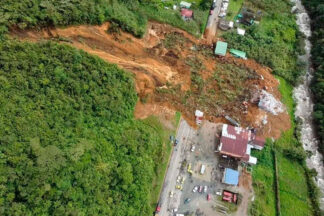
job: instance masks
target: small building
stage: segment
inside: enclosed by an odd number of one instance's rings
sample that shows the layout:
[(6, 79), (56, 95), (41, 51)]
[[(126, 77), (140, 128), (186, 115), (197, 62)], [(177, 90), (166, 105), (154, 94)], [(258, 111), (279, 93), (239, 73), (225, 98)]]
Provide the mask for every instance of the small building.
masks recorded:
[(189, 3), (185, 1), (181, 1), (180, 3), (180, 7), (183, 8), (187, 8), (188, 10), (191, 6), (191, 3)]
[(227, 47), (228, 44), (225, 42), (221, 41), (217, 41), (215, 50), (215, 54), (217, 55), (224, 56), (226, 55)]
[(223, 124), (222, 132), (218, 149), (219, 153), (223, 156), (227, 157), (227, 156), (238, 160), (244, 163), (247, 163), (253, 165), (257, 163), (257, 158), (251, 156), (251, 150), (253, 149), (262, 150), (266, 141), (263, 138), (256, 136), (255, 132), (238, 127), (230, 126), (232, 125)]
[(233, 24), (233, 23), (232, 21), (228, 21), (224, 19), (222, 19), (219, 21), (219, 25), (218, 25), (221, 30), (226, 31), (228, 30), (233, 27), (233, 25), (232, 26), (231, 28), (231, 24), (230, 26), (231, 22)]
[(182, 8), (181, 11), (181, 15), (184, 20), (188, 20), (193, 18), (193, 11), (188, 9)]
[(245, 29), (237, 28), (237, 33), (240, 35), (244, 36), (245, 34)]
[(230, 185), (237, 186), (239, 182), (239, 172), (236, 170), (231, 169), (229, 168), (225, 168), (223, 182), (226, 184)]
[(246, 57), (246, 53), (242, 51), (234, 49), (230, 49), (230, 52), (233, 56), (244, 59), (248, 59)]

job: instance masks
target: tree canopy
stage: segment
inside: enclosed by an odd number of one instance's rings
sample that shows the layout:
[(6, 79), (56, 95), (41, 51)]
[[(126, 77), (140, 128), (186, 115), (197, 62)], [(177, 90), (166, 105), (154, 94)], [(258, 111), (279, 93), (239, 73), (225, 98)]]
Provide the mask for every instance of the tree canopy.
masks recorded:
[(156, 165), (161, 158), (162, 139), (156, 130), (141, 121), (133, 120), (134, 106), (137, 100), (132, 77), (115, 66), (70, 47), (51, 43), (23, 43), (12, 40), (0, 42), (0, 189), (0, 215), (150, 215), (151, 210), (149, 197)]

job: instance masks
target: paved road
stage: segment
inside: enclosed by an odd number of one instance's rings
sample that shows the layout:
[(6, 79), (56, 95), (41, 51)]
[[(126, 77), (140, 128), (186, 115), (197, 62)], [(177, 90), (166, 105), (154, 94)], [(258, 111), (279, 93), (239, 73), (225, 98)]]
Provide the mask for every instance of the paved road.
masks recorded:
[(215, 37), (217, 29), (219, 18), (218, 16), (220, 12), (222, 0), (217, 0), (216, 2), (216, 6), (214, 10), (212, 15), (209, 16), (205, 32), (206, 33), (205, 38), (206, 36), (207, 41), (212, 42), (212, 39)]
[[(180, 202), (181, 192), (175, 189), (176, 184), (176, 180), (180, 170), (182, 160), (185, 158), (185, 153), (187, 149), (191, 147), (191, 136), (195, 134), (193, 130), (187, 123), (185, 120), (181, 119), (181, 120), (176, 137), (179, 141), (178, 145), (174, 148), (172, 154), (171, 158), (163, 186), (161, 193), (159, 203), (160, 201), (161, 208), (159, 216), (167, 216), (172, 215), (170, 211), (168, 211), (170, 208), (179, 206)], [(169, 195), (170, 191), (174, 191), (175, 193), (174, 197), (170, 200)]]

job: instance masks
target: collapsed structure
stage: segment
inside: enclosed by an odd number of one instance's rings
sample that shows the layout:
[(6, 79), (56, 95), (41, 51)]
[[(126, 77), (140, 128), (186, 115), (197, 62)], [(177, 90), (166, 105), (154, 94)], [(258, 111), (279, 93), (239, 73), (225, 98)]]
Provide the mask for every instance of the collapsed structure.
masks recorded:
[(220, 141), (218, 148), (219, 153), (224, 157), (230, 157), (241, 161), (242, 162), (247, 163), (253, 165), (257, 163), (257, 158), (252, 156), (251, 155), (251, 149), (255, 149), (262, 150), (265, 143), (265, 139), (257, 136), (254, 131), (244, 129), (240, 127), (235, 127), (230, 125), (224, 124), (222, 130)]

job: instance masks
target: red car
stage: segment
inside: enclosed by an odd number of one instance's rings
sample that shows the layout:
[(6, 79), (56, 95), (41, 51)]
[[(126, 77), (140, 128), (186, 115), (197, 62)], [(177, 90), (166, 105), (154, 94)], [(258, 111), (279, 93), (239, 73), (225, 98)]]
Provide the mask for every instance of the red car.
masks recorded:
[(211, 195), (209, 193), (207, 196), (207, 200), (208, 202), (211, 198)]
[(213, 10), (210, 10), (210, 15), (214, 14), (213, 13)]
[(155, 213), (159, 213), (161, 209), (161, 206), (159, 205), (157, 205)]

